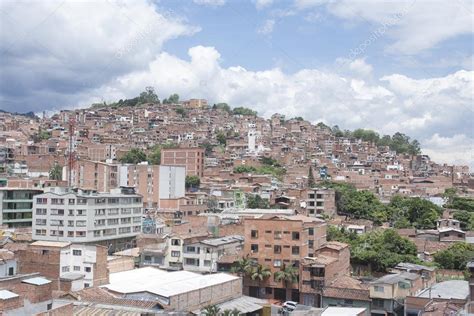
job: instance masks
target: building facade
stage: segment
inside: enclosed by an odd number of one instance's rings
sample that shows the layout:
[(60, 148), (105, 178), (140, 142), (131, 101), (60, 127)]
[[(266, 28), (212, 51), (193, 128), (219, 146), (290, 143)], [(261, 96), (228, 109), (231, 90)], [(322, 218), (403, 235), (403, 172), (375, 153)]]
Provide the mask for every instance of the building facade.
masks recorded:
[(332, 218), (336, 213), (335, 191), (331, 189), (309, 189), (306, 203), (307, 213), (308, 216), (314, 216), (319, 217), (323, 215)]
[(26, 188), (14, 188), (4, 187), (0, 189), (0, 208), (1, 214), (0, 221), (0, 225), (8, 225), (8, 227), (13, 227), (32, 226), (32, 212), (34, 196), (43, 192), (43, 190)]
[(19, 251), (19, 273), (29, 273), (38, 272), (53, 282), (56, 289), (60, 289), (66, 291), (76, 291), (86, 287), (98, 286), (109, 283), (109, 274), (107, 266), (107, 248), (103, 246), (82, 244), (78, 244), (67, 242), (38, 241), (31, 244), (25, 249)]
[(36, 196), (33, 203), (34, 212), (33, 217), (33, 229), (32, 236), (34, 240), (81, 242), (97, 242), (123, 238), (131, 238), (140, 234), (142, 225), (143, 205), (142, 196), (135, 194), (134, 188), (125, 188), (115, 189), (108, 193), (99, 193), (95, 191), (79, 190), (75, 191), (62, 188), (54, 188), (50, 191)]
[(161, 165), (176, 166), (182, 166), (186, 167), (186, 176), (195, 176), (202, 177), (204, 169), (204, 149), (200, 148), (170, 148), (168, 149), (162, 149), (161, 154)]

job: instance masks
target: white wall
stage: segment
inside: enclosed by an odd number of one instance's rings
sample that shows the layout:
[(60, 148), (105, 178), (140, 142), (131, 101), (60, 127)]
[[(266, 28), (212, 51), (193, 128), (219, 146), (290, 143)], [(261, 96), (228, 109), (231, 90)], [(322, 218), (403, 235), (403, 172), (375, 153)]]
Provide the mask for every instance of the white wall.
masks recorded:
[(184, 197), (185, 195), (185, 167), (169, 166), (160, 166), (159, 175), (159, 195), (160, 199), (168, 199)]

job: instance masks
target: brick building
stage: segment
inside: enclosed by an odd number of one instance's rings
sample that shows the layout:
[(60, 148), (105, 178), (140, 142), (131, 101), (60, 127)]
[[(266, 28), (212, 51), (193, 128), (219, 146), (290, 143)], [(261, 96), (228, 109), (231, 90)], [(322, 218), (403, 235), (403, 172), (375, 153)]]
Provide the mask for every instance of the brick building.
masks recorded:
[(74, 244), (67, 242), (38, 241), (29, 245), (26, 249), (18, 251), (18, 269), (20, 273), (29, 273), (38, 272), (51, 280), (55, 289), (60, 289), (64, 291), (77, 290), (87, 287), (102, 285), (108, 283), (109, 279), (109, 272), (107, 266), (107, 248), (103, 246), (80, 244)]
[(248, 256), (254, 261), (269, 268), (272, 274), (271, 277), (262, 282), (254, 281), (246, 278), (244, 283), (245, 289), (252, 296), (263, 298), (272, 298), (282, 300), (291, 299), (296, 301), (300, 301), (300, 284), (296, 283), (292, 284), (284, 284), (285, 282), (275, 280), (274, 275), (286, 266), (293, 266), (298, 270), (298, 274), (301, 274), (300, 265), (302, 258), (313, 257), (318, 249), (326, 242), (326, 222), (320, 219), (299, 215), (293, 216), (264, 216), (257, 218), (246, 218), (244, 223), (245, 229), (245, 233), (244, 256)]
[(178, 166), (182, 166), (186, 167), (186, 176), (197, 176), (202, 177), (204, 169), (204, 149), (200, 148), (169, 148), (167, 149), (162, 149), (161, 154), (161, 165)]

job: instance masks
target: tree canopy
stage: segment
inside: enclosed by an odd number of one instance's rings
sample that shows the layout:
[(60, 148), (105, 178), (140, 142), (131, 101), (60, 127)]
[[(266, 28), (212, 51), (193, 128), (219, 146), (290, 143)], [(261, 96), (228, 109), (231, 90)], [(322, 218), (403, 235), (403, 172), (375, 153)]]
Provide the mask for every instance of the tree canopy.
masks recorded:
[(187, 175), (185, 179), (185, 186), (187, 189), (192, 188), (198, 188), (200, 185), (200, 179), (198, 176), (190, 175), (192, 176)]
[(467, 262), (468, 262), (474, 258), (474, 245), (463, 242), (456, 242), (446, 249), (437, 252), (434, 256), (434, 262), (441, 268), (445, 269), (449, 269), (464, 270), (466, 267)]
[(147, 161), (147, 157), (145, 153), (141, 150), (137, 148), (133, 148), (118, 160), (122, 163), (124, 163), (137, 164), (144, 161)]
[(260, 195), (256, 194), (247, 194), (246, 199), (246, 204), (247, 208), (254, 209), (266, 209), (270, 208), (268, 200), (262, 198)]
[(235, 115), (247, 115), (256, 116), (257, 114), (257, 112), (251, 109), (243, 107), (237, 107), (233, 109), (232, 112)]
[(163, 104), (178, 104), (179, 102), (179, 95), (175, 93), (175, 94), (170, 95), (168, 98), (163, 100)]
[(387, 269), (393, 267), (401, 262), (421, 263), (417, 256), (417, 252), (416, 245), (408, 239), (400, 236), (395, 230), (391, 229), (379, 230), (360, 235), (332, 226), (328, 226), (328, 240), (334, 240), (350, 244), (351, 248), (351, 263), (369, 265), (373, 271), (380, 272), (386, 272)]

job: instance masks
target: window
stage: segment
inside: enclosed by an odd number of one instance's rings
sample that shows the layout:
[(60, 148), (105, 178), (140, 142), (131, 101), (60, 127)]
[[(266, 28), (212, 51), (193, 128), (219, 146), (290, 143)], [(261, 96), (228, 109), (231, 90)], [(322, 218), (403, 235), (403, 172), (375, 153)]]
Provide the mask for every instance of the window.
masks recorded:
[(297, 246), (292, 246), (292, 255), (299, 255), (299, 247)]
[(317, 202), (316, 205), (318, 207), (322, 207), (323, 206), (323, 202)]
[(190, 265), (199, 266), (199, 259), (190, 258), (186, 258), (185, 260), (185, 264), (188, 265)]
[(253, 253), (257, 253), (258, 251), (258, 244), (251, 244), (251, 252)]
[(187, 246), (186, 248), (187, 252), (196, 252), (196, 247), (192, 246)]
[(75, 199), (68, 199), (68, 204), (70, 205), (74, 205), (75, 203)]
[(144, 261), (150, 262), (152, 259), (152, 257), (150, 256), (144, 256)]
[(70, 210), (72, 209), (68, 210), (68, 216), (74, 216), (74, 210)]
[(314, 199), (315, 196), (313, 192), (312, 194), (309, 194), (309, 199)]
[(86, 221), (76, 221), (76, 226), (79, 227), (85, 227), (86, 225)]
[(258, 238), (258, 230), (251, 230), (251, 238), (254, 239)]
[(101, 216), (105, 215), (105, 209), (96, 209), (95, 211), (95, 215), (97, 216)]
[(119, 223), (119, 219), (117, 218), (113, 219), (108, 219), (107, 221), (107, 225), (118, 225)]
[(37, 204), (47, 204), (47, 198), (37, 198), (36, 201)]
[(73, 269), (75, 271), (81, 271), (81, 270), (80, 266), (74, 266)]
[(47, 220), (45, 219), (36, 219), (36, 225), (41, 226), (45, 226), (47, 224)]
[(313, 236), (314, 234), (314, 228), (309, 228), (308, 231), (308, 235)]
[(84, 287), (87, 288), (91, 287), (90, 286), (90, 284), (88, 283), (84, 283)]
[(77, 215), (80, 216), (85, 216), (86, 214), (86, 210), (79, 209), (78, 211), (77, 209)]
[(277, 254), (281, 254), (281, 246), (279, 245), (274, 245), (274, 253)]
[(181, 244), (179, 239), (172, 239), (171, 241), (171, 245), (176, 246), (180, 246), (180, 244)]
[(36, 235), (45, 236), (46, 234), (46, 230), (44, 229), (37, 229), (36, 231)]
[(85, 273), (86, 272), (90, 273), (91, 271), (91, 267), (85, 267), (84, 271), (85, 269)]
[(267, 294), (268, 295), (273, 293), (273, 288), (269, 287), (266, 287), (265, 290), (265, 294)]
[(51, 209), (51, 213), (49, 214), (53, 215), (60, 216), (64, 215), (64, 210), (62, 209)]
[(51, 200), (51, 204), (56, 205), (63, 205), (64, 203), (64, 199), (52, 198)]
[(204, 260), (204, 266), (209, 267), (211, 266), (211, 261), (209, 260)]
[(73, 251), (73, 255), (76, 256), (81, 256), (82, 254), (82, 250), (80, 250), (74, 249)]
[(36, 215), (45, 215), (47, 214), (47, 210), (46, 209), (42, 209), (38, 208), (37, 210), (36, 208)]
[(180, 257), (180, 251), (171, 251), (171, 256), (174, 257)]
[(308, 247), (311, 249), (315, 248), (314, 247), (314, 240), (308, 240)]
[(265, 233), (270, 234), (273, 232), (270, 230), (266, 230)]
[(384, 300), (382, 299), (372, 299), (372, 302), (373, 306), (381, 308), (385, 307), (384, 306)]
[(274, 234), (274, 239), (281, 239), (282, 237), (282, 232), (280, 231), (275, 231)]
[(119, 229), (119, 234), (123, 234), (130, 233), (131, 231), (131, 227), (122, 227), (120, 228)]
[(42, 250), (42, 255), (48, 255), (49, 254), (49, 250)]
[(87, 199), (85, 198), (78, 198), (77, 200), (77, 204), (80, 205), (86, 205), (87, 203)]
[(119, 209), (117, 208), (113, 208), (108, 210), (108, 215), (115, 215), (119, 214)]
[(77, 231), (76, 233), (76, 237), (86, 237), (86, 232), (84, 231)]
[(374, 286), (374, 291), (377, 292), (384, 292), (384, 287), (382, 286)]
[(318, 199), (322, 199), (323, 197), (323, 195), (321, 194), (317, 194), (316, 198)]
[(69, 270), (70, 270), (68, 266), (64, 266), (63, 268), (62, 266), (62, 272), (69, 272)]
[(299, 232), (292, 232), (292, 240), (299, 240), (300, 238), (300, 236)]
[(279, 259), (275, 259), (273, 263), (274, 267), (281, 267), (282, 263), (283, 262)]

